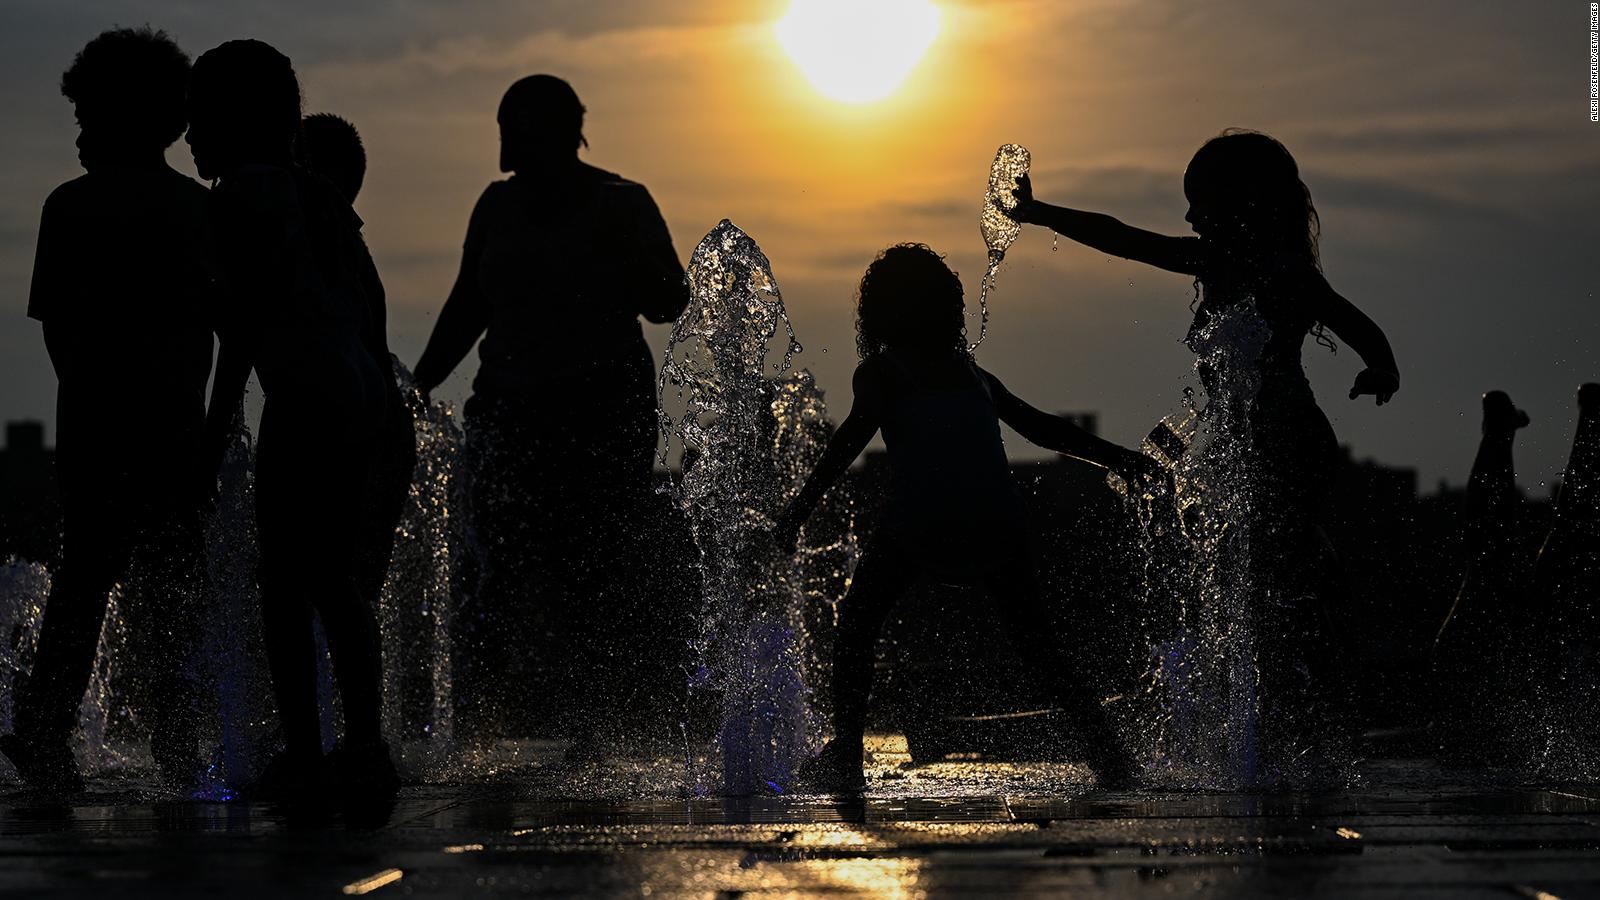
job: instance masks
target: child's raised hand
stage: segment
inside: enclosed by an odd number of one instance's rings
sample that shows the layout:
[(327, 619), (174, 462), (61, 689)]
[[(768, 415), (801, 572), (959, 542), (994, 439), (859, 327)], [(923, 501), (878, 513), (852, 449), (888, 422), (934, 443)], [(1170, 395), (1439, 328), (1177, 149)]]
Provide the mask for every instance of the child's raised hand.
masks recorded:
[(1366, 368), (1357, 375), (1348, 397), (1353, 400), (1362, 395), (1370, 394), (1375, 396), (1376, 404), (1380, 406), (1388, 402), (1399, 388), (1399, 378), (1397, 373), (1380, 369)]
[(1014, 220), (1021, 223), (1029, 223), (1035, 203), (1031, 187), (1031, 181), (1029, 176), (1025, 174), (1017, 178), (1012, 193), (1014, 204), (1012, 208), (1005, 210), (1006, 214)]

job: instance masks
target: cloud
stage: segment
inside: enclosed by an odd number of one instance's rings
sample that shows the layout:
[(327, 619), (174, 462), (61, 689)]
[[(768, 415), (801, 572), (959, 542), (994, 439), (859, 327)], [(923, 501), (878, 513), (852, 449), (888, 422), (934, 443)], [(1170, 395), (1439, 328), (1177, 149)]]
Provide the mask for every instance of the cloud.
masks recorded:
[(1305, 179), (1312, 187), (1315, 200), (1319, 206), (1339, 207), (1414, 220), (1449, 219), (1510, 228), (1526, 223), (1526, 217), (1518, 211), (1471, 199), (1454, 197), (1406, 186), (1395, 182), (1328, 172), (1313, 171), (1305, 173)]
[(1551, 144), (1572, 140), (1576, 135), (1573, 129), (1551, 126), (1538, 122), (1523, 124), (1502, 121), (1491, 123), (1445, 123), (1413, 126), (1391, 125), (1349, 127), (1335, 130), (1307, 130), (1298, 135), (1297, 141), (1326, 153), (1437, 154), (1451, 154), (1466, 151), (1540, 148), (1547, 149)]

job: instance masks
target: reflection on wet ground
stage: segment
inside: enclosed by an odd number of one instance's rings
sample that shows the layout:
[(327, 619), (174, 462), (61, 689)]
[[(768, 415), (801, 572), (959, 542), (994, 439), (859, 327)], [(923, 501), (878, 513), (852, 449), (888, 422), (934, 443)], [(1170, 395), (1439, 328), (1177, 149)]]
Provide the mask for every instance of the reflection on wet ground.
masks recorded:
[(1600, 896), (1600, 792), (1576, 786), (1516, 786), (1489, 776), (1447, 772), (1420, 761), (1371, 762), (1358, 789), (1318, 794), (1098, 792), (1075, 765), (950, 762), (912, 768), (892, 742), (878, 742), (866, 797), (785, 796), (736, 799), (680, 796), (681, 761), (621, 760), (568, 769), (552, 746), (501, 747), (491, 775), (409, 787), (383, 826), (356, 828), (338, 819), (304, 822), (265, 805), (174, 800), (147, 793), (137, 781), (104, 782), (69, 805), (51, 805), (0, 782), (0, 894), (30, 896), (468, 896), (472, 895), (768, 897), (815, 894), (902, 897), (1027, 893), (1122, 896), (1156, 895), (1571, 898)]

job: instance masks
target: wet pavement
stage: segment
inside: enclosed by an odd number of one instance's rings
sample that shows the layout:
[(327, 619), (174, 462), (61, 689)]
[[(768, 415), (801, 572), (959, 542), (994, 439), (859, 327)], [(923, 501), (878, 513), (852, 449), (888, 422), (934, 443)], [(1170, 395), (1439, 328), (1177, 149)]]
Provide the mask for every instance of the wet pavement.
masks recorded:
[(111, 778), (69, 806), (51, 806), (0, 781), (0, 894), (24, 896), (493, 896), (498, 895), (704, 897), (1009, 895), (1288, 897), (1292, 896), (1600, 898), (1600, 791), (1571, 786), (1532, 788), (1449, 772), (1422, 761), (1368, 763), (1362, 787), (1320, 794), (1098, 792), (1074, 765), (953, 762), (912, 768), (890, 749), (877, 752), (866, 797), (676, 798), (673, 763), (615, 761), (571, 769), (535, 752), (483, 777), (407, 787), (387, 823), (375, 828), (292, 820), (267, 805), (166, 800)]

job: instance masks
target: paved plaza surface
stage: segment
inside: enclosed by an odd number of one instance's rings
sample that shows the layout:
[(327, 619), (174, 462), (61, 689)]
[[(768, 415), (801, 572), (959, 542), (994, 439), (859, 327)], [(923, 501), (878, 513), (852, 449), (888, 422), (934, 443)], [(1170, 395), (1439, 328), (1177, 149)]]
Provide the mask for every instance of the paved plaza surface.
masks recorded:
[(559, 764), (557, 752), (532, 752), (469, 779), (407, 786), (387, 822), (301, 821), (267, 805), (170, 800), (141, 789), (136, 780), (101, 777), (89, 793), (60, 806), (0, 782), (0, 895), (37, 897), (600, 896), (702, 897), (861, 896), (903, 897), (1040, 895), (1101, 896), (1600, 898), (1600, 790), (1571, 785), (1523, 786), (1482, 773), (1447, 772), (1424, 760), (1367, 762), (1360, 786), (1327, 793), (1097, 792), (1075, 765), (954, 762), (912, 767), (891, 745), (876, 752), (865, 797), (781, 796), (746, 799), (682, 796), (681, 767), (670, 761), (612, 761), (573, 768)]

